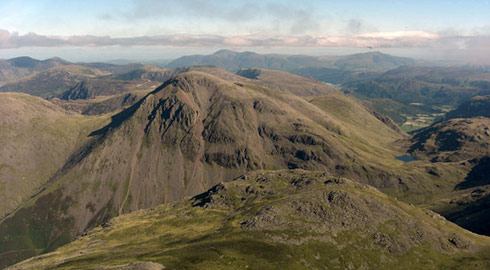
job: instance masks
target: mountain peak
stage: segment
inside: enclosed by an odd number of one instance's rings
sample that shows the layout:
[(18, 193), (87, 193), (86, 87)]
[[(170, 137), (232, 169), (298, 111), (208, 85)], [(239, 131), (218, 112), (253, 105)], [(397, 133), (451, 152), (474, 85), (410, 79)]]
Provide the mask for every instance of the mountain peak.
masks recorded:
[(27, 56), (22, 56), (20, 57), (13, 58), (8, 60), (13, 66), (21, 68), (33, 68), (41, 61)]
[(226, 55), (235, 54), (239, 54), (239, 52), (227, 49), (222, 49), (217, 51), (216, 52), (212, 54), (215, 55)]

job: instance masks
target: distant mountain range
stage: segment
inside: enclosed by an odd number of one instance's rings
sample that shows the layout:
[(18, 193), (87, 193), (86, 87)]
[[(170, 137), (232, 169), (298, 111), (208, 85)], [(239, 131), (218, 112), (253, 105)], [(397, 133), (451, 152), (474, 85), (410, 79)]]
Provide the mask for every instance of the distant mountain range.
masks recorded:
[(103, 63), (73, 63), (57, 57), (44, 60), (39, 60), (23, 56), (25, 57), (19, 57), (6, 60), (0, 60), (0, 82), (8, 82), (21, 79), (33, 74), (50, 69), (54, 67), (74, 65), (89, 67), (112, 73), (123, 73), (142, 66), (141, 64), (136, 64), (118, 65)]
[(210, 65), (220, 67), (232, 72), (235, 72), (241, 69), (248, 68), (258, 68), (288, 71), (299, 70), (305, 68), (328, 68), (353, 71), (358, 70), (384, 70), (406, 65), (411, 65), (417, 63), (415, 60), (409, 58), (397, 57), (377, 52), (364, 53), (344, 56), (327, 57), (323, 56), (317, 57), (313, 56), (297, 55), (263, 54), (259, 54), (252, 52), (238, 52), (227, 50), (221, 50), (211, 55), (194, 55), (181, 57), (167, 64), (166, 67), (171, 68), (202, 65)]

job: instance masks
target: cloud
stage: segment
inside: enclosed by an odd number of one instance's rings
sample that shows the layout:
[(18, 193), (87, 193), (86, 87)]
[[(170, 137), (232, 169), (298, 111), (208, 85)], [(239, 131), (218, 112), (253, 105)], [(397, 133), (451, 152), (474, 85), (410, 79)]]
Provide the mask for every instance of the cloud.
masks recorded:
[(349, 33), (355, 34), (359, 34), (361, 32), (362, 26), (361, 22), (360, 21), (355, 19), (350, 19), (345, 30)]
[(162, 46), (185, 47), (339, 47), (362, 48), (368, 47), (377, 48), (439, 48), (461, 50), (477, 49), (480, 53), (488, 50), (490, 43), (490, 36), (465, 36), (461, 35), (445, 36), (419, 31), (377, 32), (346, 36), (320, 35), (287, 35), (273, 36), (265, 34), (261, 35), (196, 35), (184, 34), (130, 37), (122, 38), (114, 38), (107, 36), (80, 35), (76, 36), (47, 36), (30, 33), (24, 35), (0, 29), (0, 49), (27, 47), (96, 47), (119, 46), (125, 47), (136, 46)]
[(254, 3), (244, 3), (236, 4), (232, 1), (215, 1), (193, 0), (165, 0), (133, 0), (131, 9), (120, 14), (124, 19), (135, 20), (145, 20), (157, 17), (182, 17), (183, 14), (189, 18), (221, 20), (232, 21), (232, 22), (253, 20), (257, 17), (262, 9), (262, 7)]

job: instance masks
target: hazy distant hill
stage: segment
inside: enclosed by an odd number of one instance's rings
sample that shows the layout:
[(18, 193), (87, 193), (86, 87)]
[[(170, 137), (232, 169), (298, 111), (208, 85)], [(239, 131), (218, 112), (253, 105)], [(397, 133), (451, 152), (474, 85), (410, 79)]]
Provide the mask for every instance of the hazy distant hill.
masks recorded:
[(366, 53), (361, 53), (338, 57), (334, 62), (335, 67), (339, 69), (346, 70), (386, 70), (396, 68), (402, 66), (413, 65), (417, 63), (417, 61), (413, 59), (404, 57), (398, 57), (386, 54), (379, 52), (370, 52)]
[[(48, 98), (57, 96), (66, 99), (94, 98), (96, 96), (117, 94), (134, 90), (140, 90), (144, 89), (149, 90), (153, 89), (158, 85), (148, 79), (120, 80), (115, 79), (118, 75), (97, 68), (79, 65), (65, 65), (48, 69), (23, 78), (19, 80), (10, 82), (0, 87), (0, 92), (21, 92)], [(166, 76), (167, 79), (171, 76)]]
[(356, 54), (352, 55), (333, 57), (320, 57), (300, 55), (260, 54), (252, 52), (238, 52), (227, 50), (221, 50), (211, 55), (194, 55), (181, 57), (169, 63), (167, 67), (171, 68), (180, 67), (202, 65), (211, 65), (223, 68), (232, 72), (247, 68), (262, 68), (266, 69), (290, 71), (301, 70), (302, 75), (318, 78), (307, 73), (308, 68), (331, 68), (323, 70), (326, 72), (339, 72), (336, 70), (384, 70), (406, 65), (415, 64), (414, 60), (407, 58), (397, 57), (377, 52)]
[(38, 60), (28, 57), (19, 57), (6, 60), (0, 60), (0, 82), (4, 82), (17, 80), (30, 75), (53, 67), (70, 64), (69, 62), (59, 58), (52, 58), (45, 60)]
[(220, 67), (232, 72), (235, 72), (243, 68), (260, 68), (282, 70), (288, 70), (299, 67), (310, 66), (320, 66), (325, 64), (324, 62), (315, 57), (310, 56), (292, 55), (286, 55), (270, 54), (264, 55), (251, 52), (238, 52), (227, 50), (221, 50), (211, 55), (194, 55), (181, 57), (167, 64), (166, 67), (170, 68), (191, 66), (204, 65), (210, 65)]

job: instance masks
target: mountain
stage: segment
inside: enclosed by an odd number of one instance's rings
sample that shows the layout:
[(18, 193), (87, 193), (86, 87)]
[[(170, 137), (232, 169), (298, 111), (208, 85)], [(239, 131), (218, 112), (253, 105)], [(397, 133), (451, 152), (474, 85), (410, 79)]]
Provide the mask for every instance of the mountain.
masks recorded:
[(299, 170), (283, 171), (262, 171), (252, 172), (229, 182), (221, 183), (189, 200), (166, 204), (153, 208), (118, 217), (87, 233), (74, 242), (55, 251), (20, 263), (7, 269), (15, 270), (40, 269), (239, 269), (397, 269), (488, 269), (490, 265), (489, 255), (490, 239), (463, 230), (436, 214), (401, 202), (369, 186), (320, 172), (310, 172)]
[[(362, 102), (344, 94), (324, 83), (278, 71), (255, 69), (244, 70), (237, 75), (216, 67), (200, 66), (182, 69), (153, 91), (133, 91), (90, 99), (62, 100), (55, 101), (84, 110), (93, 104), (95, 114), (108, 108), (123, 109), (112, 117), (111, 122), (102, 128), (93, 130), (71, 153), (49, 180), (18, 208), (0, 221), (0, 256), (0, 265), (6, 266), (36, 255), (52, 251), (117, 216), (142, 209), (148, 209), (164, 203), (175, 202), (204, 191), (216, 184), (256, 170), (302, 169), (323, 172), (373, 186), (390, 195), (416, 205), (427, 205), (434, 209), (439, 203), (458, 194), (457, 186), (462, 184), (472, 169), (466, 156), (462, 161), (434, 160), (431, 152), (423, 150), (426, 144), (415, 155), (419, 160), (409, 162), (399, 159), (410, 147), (422, 138), (409, 137), (398, 129), (390, 120)], [(478, 178), (486, 172), (480, 167), (472, 173)], [(96, 79), (111, 79), (113, 74)]]
[(137, 80), (129, 81), (112, 79), (110, 76), (114, 74), (99, 69), (77, 65), (67, 65), (46, 70), (24, 78), (20, 80), (8, 83), (0, 87), (0, 92), (21, 92), (46, 98), (57, 97), (66, 100), (95, 98), (97, 96), (104, 96), (117, 94), (137, 90), (150, 90), (155, 88), (159, 84), (154, 82), (146, 80)]
[(393, 56), (377, 52), (363, 53), (344, 56), (333, 56), (329, 57), (321, 56), (290, 55), (272, 54), (259, 54), (252, 52), (238, 52), (227, 50), (221, 50), (209, 55), (194, 55), (181, 57), (173, 61), (166, 65), (167, 68), (186, 67), (191, 66), (208, 65), (220, 67), (232, 72), (235, 72), (241, 69), (253, 68), (279, 70), (286, 71), (293, 71), (300, 70), (302, 75), (318, 78), (306, 73), (307, 69), (324, 68), (323, 73), (328, 72), (338, 73), (342, 70), (384, 70), (406, 65), (410, 65), (416, 63), (412, 59)]
[(463, 103), (454, 110), (447, 113), (445, 117), (446, 119), (461, 118), (469, 118), (482, 116), (485, 117), (490, 117), (490, 95), (486, 96), (478, 96), (471, 99)]
[(76, 114), (65, 111), (49, 102), (39, 98), (19, 93), (0, 93), (0, 141), (3, 145), (0, 149), (0, 202), (0, 216), (3, 217), (6, 213), (10, 212), (27, 200), (41, 185), (47, 182), (50, 178), (63, 164), (77, 145), (81, 143), (91, 130), (98, 127), (104, 122), (104, 118), (96, 119), (89, 119)]
[(315, 57), (298, 55), (258, 54), (253, 52), (238, 52), (227, 50), (220, 50), (211, 55), (194, 55), (181, 57), (173, 61), (166, 65), (167, 68), (187, 67), (190, 66), (209, 65), (223, 68), (231, 72), (235, 72), (243, 68), (259, 68), (281, 70), (288, 70), (294, 68), (305, 66), (318, 66), (323, 64), (322, 61)]
[(374, 99), (383, 98), (388, 98), (404, 104), (417, 103), (422, 103), (428, 105), (458, 105), (474, 96), (490, 94), (490, 88), (486, 85), (490, 83), (490, 73), (486, 70), (473, 67), (438, 67), (416, 66), (403, 66), (384, 73), (373, 79), (369, 79), (351, 82), (343, 84), (343, 91), (364, 98)]
[(403, 66), (410, 66), (415, 64), (418, 62), (415, 60), (410, 58), (393, 56), (379, 52), (369, 52), (367, 53), (361, 53), (344, 56), (334, 61), (334, 65), (339, 69), (344, 70), (387, 70), (397, 68)]
[(93, 69), (113, 74), (118, 74), (130, 72), (132, 70), (143, 67), (143, 65), (131, 63), (119, 65), (104, 63), (73, 63), (57, 57), (50, 58), (45, 60), (39, 60), (24, 56), (5, 60), (0, 59), (0, 85), (5, 83), (17, 81), (27, 77), (55, 67), (68, 66), (81, 66), (85, 67), (89, 70)]
[(45, 60), (39, 60), (28, 57), (18, 57), (6, 60), (0, 60), (0, 82), (5, 82), (17, 80), (35, 73), (58, 66), (67, 65), (71, 63), (59, 58), (52, 58)]
[(45, 186), (22, 207), (0, 222), (0, 235), (9, 236), (0, 239), (0, 263), (7, 265), (28, 257), (53, 250), (91, 228), (107, 221), (114, 216), (172, 201), (201, 192), (221, 181), (231, 179), (250, 170), (293, 168), (328, 171), (379, 187), (398, 195), (405, 194), (406, 190), (414, 190), (413, 200), (429, 199), (434, 191), (430, 176), (423, 170), (395, 159), (398, 153), (391, 144), (403, 136), (378, 119), (368, 110), (349, 97), (345, 97), (341, 100), (363, 115), (362, 121), (343, 124), (347, 117), (358, 117), (357, 114), (330, 114), (335, 108), (312, 103), (285, 90), (267, 88), (246, 78), (213, 68), (201, 69), (202, 71), (193, 70), (177, 75), (133, 105), (112, 117), (112, 122), (102, 129), (92, 132), (88, 142), (77, 148)]
[(490, 118), (479, 117), (468, 119), (454, 119), (435, 124), (427, 128), (423, 129), (414, 135), (411, 140), (412, 144), (409, 149), (408, 152), (417, 157), (425, 158), (429, 158), (434, 162), (454, 162), (477, 158), (484, 156), (490, 156)]
[(408, 152), (420, 159), (430, 161), (432, 165), (427, 168), (429, 173), (436, 175), (441, 174), (436, 166), (447, 164), (457, 171), (461, 180), (453, 184), (446, 183), (454, 191), (442, 196), (437, 197), (425, 206), (443, 215), (451, 221), (467, 229), (480, 234), (490, 235), (490, 221), (488, 211), (490, 203), (490, 118), (477, 117), (465, 119), (459, 118), (440, 122), (421, 130), (410, 138), (410, 145)]
[(17, 81), (10, 82), (0, 87), (0, 92), (20, 92), (43, 97), (49, 97), (60, 93), (68, 89), (77, 83), (86, 79), (110, 74), (97, 69), (74, 65), (69, 65), (67, 66), (59, 66), (36, 73), (33, 75), (25, 77)]

